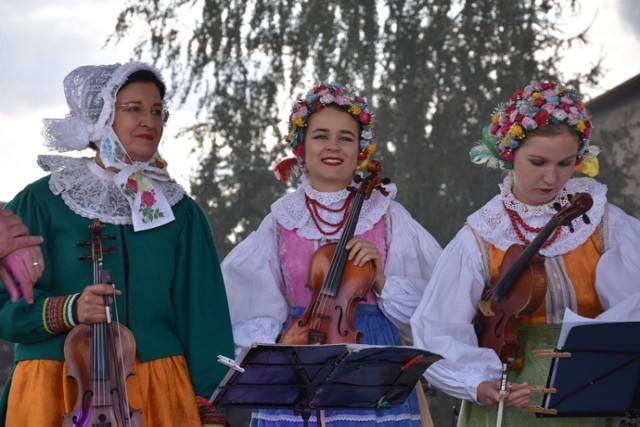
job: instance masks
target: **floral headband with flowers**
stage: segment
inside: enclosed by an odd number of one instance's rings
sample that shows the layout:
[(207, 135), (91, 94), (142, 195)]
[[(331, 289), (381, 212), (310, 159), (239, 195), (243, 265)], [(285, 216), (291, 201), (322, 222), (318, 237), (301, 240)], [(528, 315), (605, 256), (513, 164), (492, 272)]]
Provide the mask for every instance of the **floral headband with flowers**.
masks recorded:
[(528, 133), (541, 126), (566, 124), (580, 137), (575, 170), (592, 177), (598, 174), (599, 168), (597, 157), (599, 149), (588, 144), (592, 128), (590, 117), (576, 90), (554, 82), (532, 80), (525, 88), (516, 91), (508, 102), (499, 105), (491, 118), (491, 123), (483, 129), (482, 140), (476, 143), (470, 152), (470, 159), (477, 164), (486, 164), (491, 168), (513, 169), (513, 155)]
[(298, 99), (294, 104), (289, 119), (288, 135), (284, 139), (289, 143), (295, 157), (290, 157), (282, 160), (275, 166), (274, 171), (277, 177), (284, 182), (293, 175), (300, 176), (300, 168), (304, 155), (304, 131), (311, 116), (327, 105), (335, 104), (353, 115), (360, 125), (360, 131), (358, 170), (364, 170), (376, 149), (373, 132), (373, 115), (364, 99), (356, 94), (347, 86), (341, 86), (335, 83), (320, 85), (308, 92), (305, 98)]

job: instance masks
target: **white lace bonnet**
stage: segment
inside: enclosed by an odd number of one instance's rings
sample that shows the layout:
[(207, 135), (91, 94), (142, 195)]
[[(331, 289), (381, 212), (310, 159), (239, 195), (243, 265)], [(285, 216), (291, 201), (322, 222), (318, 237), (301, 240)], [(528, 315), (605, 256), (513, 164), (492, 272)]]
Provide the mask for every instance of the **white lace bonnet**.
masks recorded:
[(156, 68), (141, 62), (129, 62), (124, 64), (117, 63), (109, 65), (87, 66), (82, 66), (73, 70), (65, 77), (63, 82), (65, 95), (70, 112), (64, 119), (43, 119), (43, 134), (46, 146), (51, 150), (62, 152), (77, 150), (83, 150), (88, 147), (90, 142), (100, 142), (106, 128), (113, 124), (116, 93), (132, 73), (142, 70), (152, 71), (159, 81), (164, 82), (160, 73)]

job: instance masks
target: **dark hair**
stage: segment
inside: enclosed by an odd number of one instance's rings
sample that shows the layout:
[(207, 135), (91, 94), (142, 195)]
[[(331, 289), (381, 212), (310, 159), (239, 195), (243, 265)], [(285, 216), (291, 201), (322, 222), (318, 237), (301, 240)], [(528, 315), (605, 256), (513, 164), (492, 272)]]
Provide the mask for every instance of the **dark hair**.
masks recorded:
[(165, 100), (164, 99), (166, 91), (166, 87), (164, 83), (156, 76), (156, 74), (149, 70), (139, 70), (129, 75), (127, 79), (118, 90), (119, 91), (126, 87), (128, 85), (132, 83), (137, 82), (154, 83), (157, 87), (160, 93), (161, 100)]

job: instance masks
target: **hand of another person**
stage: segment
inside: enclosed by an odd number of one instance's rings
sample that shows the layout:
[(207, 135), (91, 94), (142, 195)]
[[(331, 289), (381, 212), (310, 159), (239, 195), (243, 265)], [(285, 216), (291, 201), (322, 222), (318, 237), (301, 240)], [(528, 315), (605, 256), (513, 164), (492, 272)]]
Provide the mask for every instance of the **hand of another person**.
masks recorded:
[(382, 257), (377, 247), (371, 242), (360, 237), (354, 237), (347, 243), (345, 247), (349, 252), (348, 259), (358, 266), (363, 266), (369, 261), (373, 261), (375, 269), (375, 274), (374, 289), (380, 294), (386, 282), (386, 277), (384, 274), (384, 267), (382, 261)]
[(0, 260), (0, 279), (4, 283), (13, 303), (17, 302), (22, 294), (25, 300), (30, 305), (33, 301), (33, 286), (43, 273), (45, 266), (43, 257), (39, 246), (31, 246), (17, 249), (16, 249)]
[[(504, 397), (504, 408), (512, 408), (521, 407), (528, 404), (533, 394), (533, 392), (528, 384), (529, 383), (515, 383), (507, 382), (506, 394)], [(477, 387), (477, 399), (482, 404), (497, 409), (500, 398), (500, 381), (484, 381)]]
[(110, 305), (113, 301), (113, 295), (120, 295), (121, 291), (114, 288), (110, 285), (106, 284), (95, 284), (86, 286), (76, 303), (77, 313), (77, 320), (81, 323), (93, 324), (96, 323), (103, 323), (107, 321), (107, 312), (105, 302), (105, 295), (108, 299)]
[(25, 247), (36, 246), (42, 243), (43, 239), (39, 236), (28, 236), (28, 229), (23, 223), (20, 217), (8, 210), (4, 209), (0, 209), (0, 260), (15, 250)]

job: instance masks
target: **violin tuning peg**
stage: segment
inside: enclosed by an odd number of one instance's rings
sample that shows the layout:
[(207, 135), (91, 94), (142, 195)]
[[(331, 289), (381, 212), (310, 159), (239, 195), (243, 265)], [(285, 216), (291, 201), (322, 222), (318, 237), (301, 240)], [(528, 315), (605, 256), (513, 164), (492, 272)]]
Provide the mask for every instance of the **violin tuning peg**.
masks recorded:
[(363, 179), (361, 175), (355, 174), (353, 178), (354, 182), (356, 183), (360, 183), (362, 180)]
[(559, 202), (555, 202), (553, 205), (553, 208), (557, 211), (559, 212), (562, 208), (561, 204)]
[(79, 254), (78, 259), (82, 261), (90, 260), (93, 258), (89, 255), (80, 255)]
[(590, 219), (586, 213), (582, 215), (583, 222), (586, 224), (591, 224)]
[(571, 194), (567, 194), (567, 198), (569, 202), (572, 202), (573, 195)]
[(573, 233), (575, 231), (573, 226), (572, 223), (569, 223), (568, 226), (571, 233)]
[(75, 245), (79, 247), (86, 246), (91, 244), (91, 242), (87, 241), (77, 241), (76, 240)]
[(104, 240), (114, 240), (116, 239), (116, 235), (112, 233), (111, 233), (109, 234), (108, 234), (104, 236), (103, 237)]

